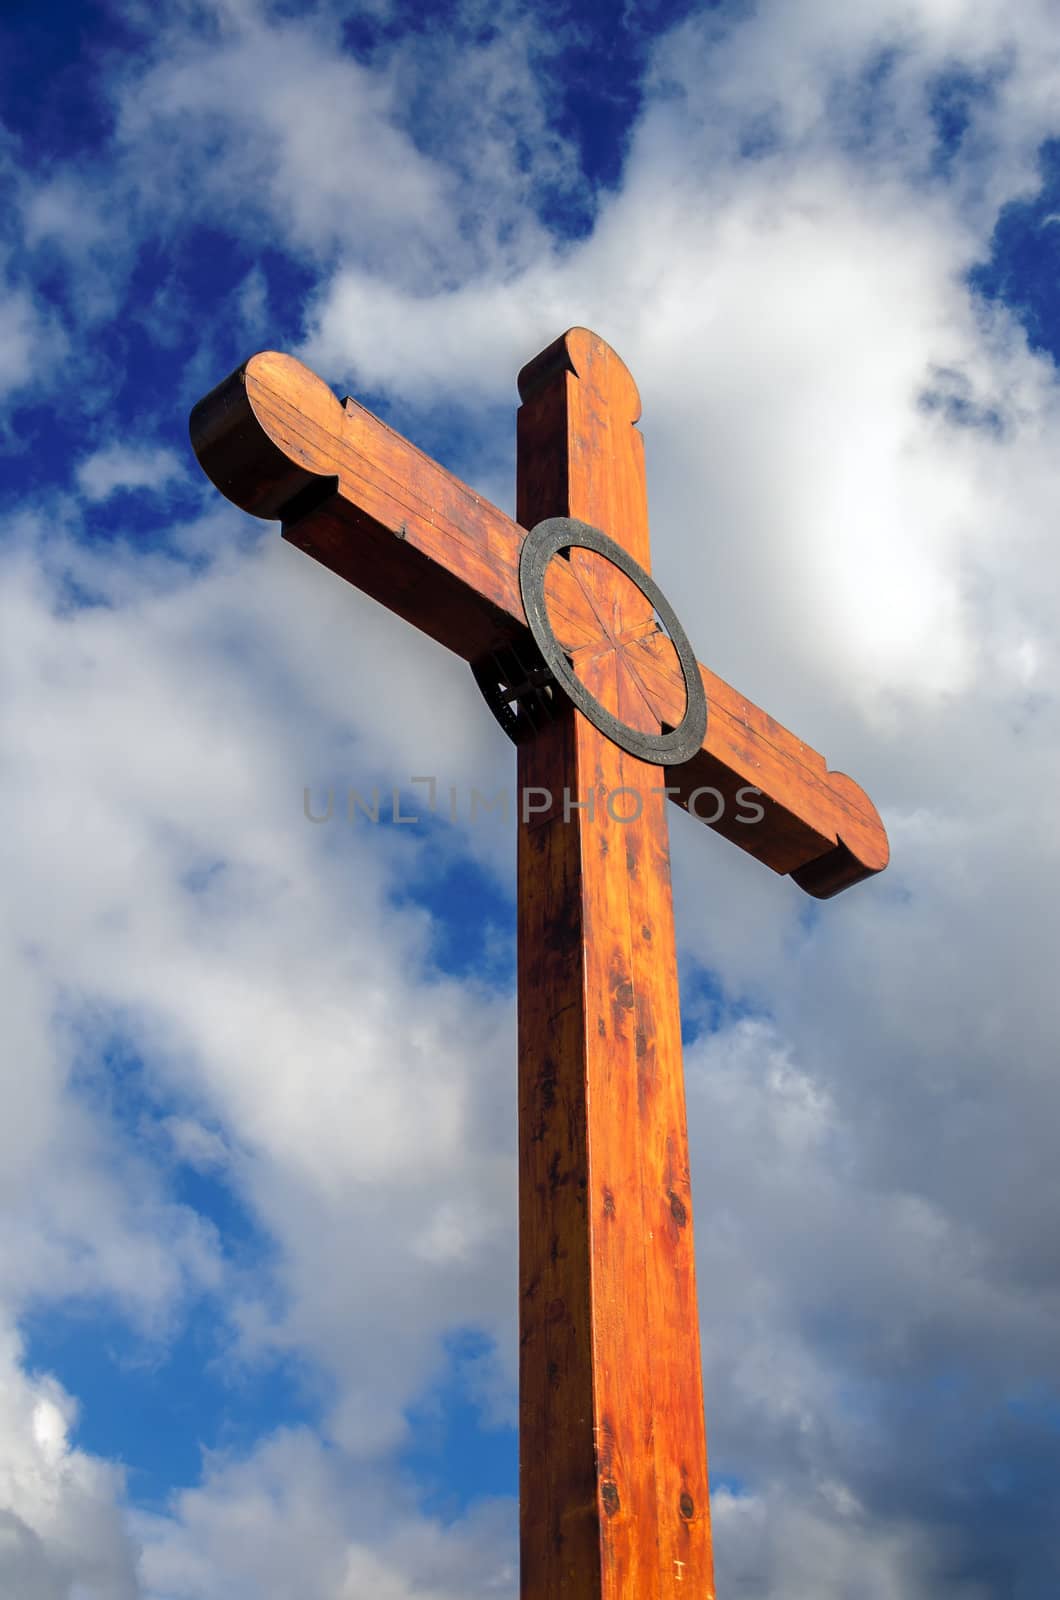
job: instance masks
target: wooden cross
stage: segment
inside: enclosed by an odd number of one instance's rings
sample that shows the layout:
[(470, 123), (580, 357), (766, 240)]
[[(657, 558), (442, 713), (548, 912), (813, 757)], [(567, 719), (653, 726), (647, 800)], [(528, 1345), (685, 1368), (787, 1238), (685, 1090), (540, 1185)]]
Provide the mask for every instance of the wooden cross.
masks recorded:
[[(600, 337), (576, 327), (532, 360), (519, 375), (517, 519), (515, 523), (351, 399), (343, 401), (296, 359), (272, 352), (255, 355), (193, 409), (193, 447), (212, 482), (246, 512), (282, 521), (282, 536), (473, 664), (481, 683), (516, 687), (508, 661), (530, 662), (534, 690), (508, 706), (517, 723), (520, 808), (518, 854), (519, 1217), (521, 1594), (528, 1600), (682, 1600), (714, 1594), (682, 1055), (665, 798), (707, 820), (697, 793), (711, 791), (710, 826), (820, 899), (883, 869), (888, 841), (873, 804), (856, 784), (706, 668), (698, 667), (710, 713), (701, 746), (679, 765), (655, 766), (614, 742), (542, 672), (519, 582), (525, 532), (546, 518), (573, 518), (605, 533), (647, 573), (651, 570), (639, 398), (629, 371)], [(546, 564), (547, 616), (564, 657), (588, 693), (628, 729), (655, 738), (686, 718), (686, 676), (649, 598), (602, 554), (575, 545)], [(758, 821), (745, 791), (757, 790)]]

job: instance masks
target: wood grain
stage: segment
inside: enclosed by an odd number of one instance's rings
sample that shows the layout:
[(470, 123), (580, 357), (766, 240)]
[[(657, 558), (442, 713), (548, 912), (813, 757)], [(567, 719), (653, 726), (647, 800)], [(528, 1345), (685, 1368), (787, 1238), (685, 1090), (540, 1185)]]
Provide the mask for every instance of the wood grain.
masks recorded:
[[(254, 515), (282, 520), (284, 537), (467, 660), (477, 660), (507, 641), (527, 637), (517, 578), (518, 554), (531, 503), (544, 503), (532, 476), (575, 476), (567, 502), (581, 518), (592, 503), (642, 564), (647, 549), (642, 484), (610, 485), (598, 462), (583, 454), (557, 467), (547, 430), (557, 425), (538, 397), (556, 380), (566, 385), (568, 402), (610, 447), (611, 420), (599, 411), (599, 396), (611, 361), (627, 413), (640, 414), (636, 387), (614, 353), (584, 329), (573, 329), (521, 373), (520, 448), (532, 446), (536, 465), (521, 493), (515, 523), (353, 400), (341, 402), (321, 380), (293, 357), (266, 351), (251, 358), (196, 406), (191, 417), (192, 444), (207, 475), (236, 504)], [(705, 667), (700, 667), (710, 712), (704, 749), (683, 767), (666, 769), (675, 802), (687, 808), (697, 789), (715, 787), (725, 798), (725, 811), (711, 826), (744, 850), (818, 897), (835, 893), (881, 870), (889, 859), (886, 835), (872, 801), (853, 780), (828, 770), (823, 758)], [(574, 650), (600, 637), (594, 585), (607, 582), (600, 562), (577, 555), (551, 562), (546, 590), (553, 627), (567, 649)], [(640, 642), (638, 680), (650, 702), (651, 729), (675, 726), (684, 712), (684, 686), (666, 641), (650, 634)], [(746, 824), (735, 796), (746, 785), (763, 789), (764, 820)], [(617, 595), (617, 624), (633, 625), (645, 614), (624, 590)], [(706, 817), (716, 808), (707, 797), (699, 807)]]
[[(520, 827), (519, 872), (521, 1548), (523, 1594), (527, 1599), (712, 1596), (713, 1583), (692, 1220), (665, 803), (660, 772), (623, 753), (572, 709), (519, 754), (520, 781), (594, 803), (565, 817), (561, 807)], [(528, 523), (549, 515), (575, 515), (623, 541), (645, 566), (649, 555), (642, 445), (632, 423), (640, 411), (632, 381), (612, 350), (581, 331), (524, 370), (519, 431), (519, 517)], [(585, 685), (605, 703), (628, 706), (635, 691), (622, 678), (620, 652), (587, 652), (581, 668)], [(579, 572), (599, 615), (631, 621), (607, 566)]]
[[(865, 791), (711, 671), (699, 666), (710, 712), (703, 747), (685, 766), (658, 770), (622, 752), (570, 706), (518, 752), (519, 791), (549, 790), (552, 808), (520, 824), (518, 852), (521, 1584), (525, 1600), (713, 1600), (713, 1569), (666, 797), (816, 897), (834, 894), (887, 865), (887, 835)], [(470, 662), (528, 636), (517, 577), (523, 531), (546, 516), (569, 515), (601, 528), (651, 570), (639, 394), (628, 371), (606, 343), (585, 329), (571, 329), (524, 368), (519, 378), (517, 522), (510, 519), (352, 400), (342, 401), (294, 358), (269, 351), (252, 357), (197, 405), (190, 420), (194, 448), (211, 481), (246, 512), (281, 521), (285, 538)], [(686, 693), (672, 645), (656, 628), (650, 603), (604, 560), (577, 549), (549, 565), (545, 588), (551, 622), (586, 687), (628, 723), (648, 733), (678, 725)], [(746, 820), (756, 799), (762, 820)]]

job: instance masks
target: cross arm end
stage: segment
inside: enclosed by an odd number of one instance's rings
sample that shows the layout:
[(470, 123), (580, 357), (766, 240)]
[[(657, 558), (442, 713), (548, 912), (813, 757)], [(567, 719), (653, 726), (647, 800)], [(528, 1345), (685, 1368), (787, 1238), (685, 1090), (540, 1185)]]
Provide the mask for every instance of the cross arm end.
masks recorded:
[(834, 848), (791, 871), (790, 876), (805, 892), (818, 899), (828, 899), (859, 882), (884, 870), (889, 863), (890, 851), (887, 834), (876, 807), (860, 785), (843, 773), (830, 771), (826, 776), (836, 807), (835, 827), (836, 841)]
[[(249, 514), (268, 519), (281, 519), (287, 506), (335, 472), (334, 462), (318, 443), (340, 433), (343, 408), (328, 386), (293, 357), (267, 350), (249, 358), (196, 404), (190, 415), (189, 428), (193, 449), (206, 475), (227, 498)], [(297, 433), (284, 424), (297, 417)]]

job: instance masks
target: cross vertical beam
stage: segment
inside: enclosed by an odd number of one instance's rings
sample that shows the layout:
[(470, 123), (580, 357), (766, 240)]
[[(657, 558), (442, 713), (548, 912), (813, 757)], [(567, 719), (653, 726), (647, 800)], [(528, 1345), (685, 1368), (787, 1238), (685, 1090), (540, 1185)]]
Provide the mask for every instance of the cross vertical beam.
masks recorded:
[[(550, 793), (550, 808), (520, 821), (518, 865), (521, 1591), (526, 1600), (680, 1600), (714, 1596), (688, 1153), (667, 826), (662, 772), (621, 751), (567, 705), (557, 719), (519, 750), (519, 794)], [(517, 520), (526, 528), (549, 516), (573, 516), (611, 534), (647, 569), (650, 563), (639, 397), (628, 371), (602, 339), (575, 329), (546, 350), (520, 374)], [(647, 715), (612, 654), (603, 654), (580, 673), (589, 689), (628, 721)], [(601, 618), (629, 609), (629, 597), (585, 551), (570, 554)]]

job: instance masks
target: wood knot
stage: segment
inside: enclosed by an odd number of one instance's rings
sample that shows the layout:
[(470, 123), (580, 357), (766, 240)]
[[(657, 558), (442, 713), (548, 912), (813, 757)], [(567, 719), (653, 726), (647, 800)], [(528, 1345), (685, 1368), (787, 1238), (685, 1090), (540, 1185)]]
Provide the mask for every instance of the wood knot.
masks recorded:
[(679, 1227), (684, 1227), (687, 1222), (687, 1210), (680, 1198), (672, 1192), (669, 1197), (670, 1201), (670, 1211), (673, 1218)]
[(603, 1192), (603, 1213), (605, 1217), (611, 1218), (615, 1216), (616, 1212), (615, 1202), (613, 1193), (608, 1187), (604, 1187)]
[(620, 1500), (617, 1485), (609, 1479), (601, 1485), (601, 1497), (605, 1513), (609, 1517), (613, 1517), (620, 1508)]
[(693, 1518), (695, 1511), (694, 1502), (691, 1496), (687, 1492), (683, 1492), (680, 1497), (679, 1507), (681, 1516), (688, 1521)]

